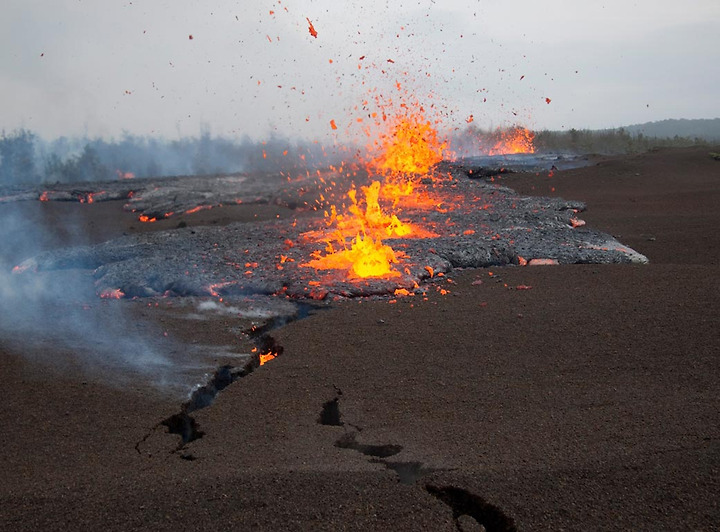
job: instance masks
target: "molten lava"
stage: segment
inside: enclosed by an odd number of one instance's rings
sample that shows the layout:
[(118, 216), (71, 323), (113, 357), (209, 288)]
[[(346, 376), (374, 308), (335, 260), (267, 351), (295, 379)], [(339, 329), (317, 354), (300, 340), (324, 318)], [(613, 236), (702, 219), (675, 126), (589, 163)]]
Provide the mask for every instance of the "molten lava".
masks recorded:
[(132, 172), (125, 172), (118, 169), (116, 169), (116, 172), (118, 179), (134, 179), (136, 175)]
[(306, 17), (309, 27), (308, 25), (308, 30), (311, 36), (315, 38), (317, 38), (318, 34), (313, 24), (310, 19)]
[(266, 353), (264, 354), (259, 354), (259, 365), (261, 366), (274, 359), (277, 355), (274, 353)]
[(447, 148), (447, 143), (439, 140), (437, 131), (424, 116), (422, 107), (415, 113), (408, 111), (405, 115), (391, 119), (389, 133), (383, 133), (375, 144), (381, 152), (368, 163), (369, 169), (381, 175), (388, 176), (394, 176), (412, 174), (427, 174), (431, 167), (443, 159), (443, 154)]
[(302, 265), (322, 270), (333, 269), (348, 270), (349, 277), (367, 278), (372, 277), (395, 277), (401, 274), (393, 269), (392, 265), (398, 262), (395, 252), (390, 246), (383, 244), (380, 238), (376, 240), (369, 236), (358, 233), (351, 243), (351, 247), (336, 251), (331, 245), (327, 248), (328, 254), (321, 256), (318, 252), (316, 258)]
[(98, 294), (100, 298), (105, 299), (121, 299), (126, 296), (123, 291), (119, 289), (105, 289)]
[[(396, 214), (384, 211), (381, 203), (394, 210), (406, 198), (416, 196), (412, 179), (416, 175), (429, 173), (433, 165), (441, 161), (448, 143), (440, 140), (437, 131), (425, 116), (423, 107), (418, 103), (410, 105), (404, 102), (400, 105), (402, 112), (394, 117), (388, 115), (388, 106), (378, 103), (383, 111), (379, 114), (374, 113), (370, 116), (383, 116), (376, 125), (382, 129), (369, 151), (375, 154), (364, 163), (370, 174), (382, 176), (386, 182), (374, 181), (368, 186), (361, 187), (363, 198), (359, 199), (357, 190), (354, 186), (347, 194), (350, 202), (346, 212), (339, 214), (334, 204), (326, 214), (327, 230), (305, 233), (305, 238), (326, 241), (325, 256), (319, 251), (314, 253), (313, 259), (302, 266), (326, 270), (332, 269), (345, 270), (350, 278), (395, 277), (401, 275), (393, 266), (399, 262), (399, 255), (382, 241), (387, 238), (425, 238), (438, 236), (421, 227), (402, 222)], [(410, 204), (421, 203), (412, 200)]]
[(489, 152), (488, 155), (518, 154), (523, 153), (535, 153), (534, 140), (535, 134), (528, 129), (517, 126), (508, 130), (500, 131), (500, 138)]
[(357, 190), (353, 187), (347, 194), (352, 203), (348, 209), (349, 213), (345, 215), (337, 213), (336, 207), (332, 206), (329, 214), (327, 223), (329, 227), (335, 227), (334, 234), (340, 242), (344, 242), (348, 237), (362, 233), (370, 235), (377, 239), (392, 237), (406, 237), (412, 234), (417, 236), (421, 234), (428, 236), (422, 229), (400, 221), (396, 215), (385, 214), (379, 203), (381, 193), (386, 197), (385, 189), (379, 181), (373, 181), (371, 185), (360, 187), (364, 197), (364, 201), (357, 199)]
[(338, 214), (334, 204), (327, 215), (328, 231), (305, 233), (307, 238), (323, 239), (327, 242), (326, 255), (316, 252), (313, 260), (302, 265), (318, 269), (334, 269), (347, 270), (350, 277), (392, 277), (400, 275), (391, 266), (399, 261), (391, 247), (382, 243), (382, 239), (390, 237), (427, 236), (428, 232), (400, 221), (396, 215), (387, 215), (380, 206), (379, 199), (382, 184), (375, 180), (370, 186), (360, 188), (364, 195), (364, 200), (357, 200), (357, 189), (353, 188), (346, 194), (352, 202), (346, 214)]

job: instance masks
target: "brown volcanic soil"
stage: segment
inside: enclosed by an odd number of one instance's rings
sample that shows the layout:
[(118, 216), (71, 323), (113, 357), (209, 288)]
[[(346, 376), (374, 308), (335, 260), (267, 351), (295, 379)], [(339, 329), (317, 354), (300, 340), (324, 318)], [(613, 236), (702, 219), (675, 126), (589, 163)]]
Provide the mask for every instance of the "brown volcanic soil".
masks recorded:
[[(720, 361), (720, 234), (720, 165), (702, 149), (685, 149), (601, 161), (597, 166), (538, 176), (504, 176), (500, 182), (522, 193), (552, 195), (588, 202), (585, 221), (649, 257), (649, 266), (583, 265), (452, 272), (426, 300), (415, 297), (397, 301), (348, 301), (272, 332), (285, 354), (224, 390), (212, 406), (193, 414), (205, 436), (178, 450), (179, 439), (157, 423), (180, 410), (178, 402), (140, 384), (119, 387), (96, 376), (78, 372), (71, 354), (48, 346), (42, 353), (2, 350), (0, 380), (6, 398), (0, 413), (3, 480), (0, 490), (0, 526), (3, 530), (78, 529), (456, 530), (451, 505), (430, 493), (444, 487), (444, 498), (484, 523), (488, 531), (512, 518), (522, 530), (716, 529), (720, 518)], [(98, 229), (92, 239), (115, 237), (135, 224), (116, 204), (74, 205)], [(181, 336), (222, 334), (228, 322), (184, 322)], [(197, 213), (202, 224), (248, 214), (215, 209)], [(44, 216), (51, 220), (69, 206), (42, 205)]]

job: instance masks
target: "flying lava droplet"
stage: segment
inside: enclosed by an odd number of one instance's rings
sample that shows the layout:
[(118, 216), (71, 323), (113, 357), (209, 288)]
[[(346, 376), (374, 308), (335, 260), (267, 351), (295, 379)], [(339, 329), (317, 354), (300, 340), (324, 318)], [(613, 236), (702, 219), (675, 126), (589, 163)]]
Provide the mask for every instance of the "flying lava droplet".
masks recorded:
[(309, 32), (312, 37), (317, 38), (318, 34), (314, 27), (313, 23), (311, 22), (309, 18), (306, 17), (306, 19), (309, 25), (309, 29), (308, 27)]

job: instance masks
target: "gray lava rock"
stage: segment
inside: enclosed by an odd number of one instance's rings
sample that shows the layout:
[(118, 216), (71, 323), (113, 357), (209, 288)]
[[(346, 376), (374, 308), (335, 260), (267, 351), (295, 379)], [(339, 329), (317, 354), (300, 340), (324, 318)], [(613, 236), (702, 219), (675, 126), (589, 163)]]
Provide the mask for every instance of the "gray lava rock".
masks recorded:
[[(467, 178), (461, 169), (454, 168), (449, 175), (417, 188), (448, 199), (445, 203), (455, 207), (444, 211), (407, 207), (400, 212), (399, 219), (431, 229), (437, 237), (419, 239), (407, 238), (385, 240), (402, 255), (396, 268), (400, 275), (389, 279), (351, 279), (342, 271), (320, 271), (304, 266), (313, 252), (324, 249), (324, 243), (313, 240), (302, 234), (324, 228), (323, 220), (304, 218), (292, 225), (286, 222), (237, 223), (222, 227), (197, 227), (128, 236), (94, 246), (51, 251), (37, 256), (20, 266), (25, 270), (93, 269), (98, 293), (120, 290), (126, 297), (143, 297), (162, 294), (179, 296), (271, 294), (282, 294), (296, 298), (354, 297), (391, 294), (398, 288), (413, 290), (433, 273), (449, 271), (455, 267), (474, 268), (515, 264), (534, 259), (553, 259), (560, 263), (647, 263), (647, 258), (620, 243), (608, 234), (572, 225), (577, 213), (585, 209), (584, 203), (556, 198), (520, 196), (510, 189)], [(144, 202), (136, 202), (145, 213), (180, 210), (198, 202), (193, 187), (197, 186), (203, 203), (222, 203), (226, 196), (278, 197), (277, 184), (263, 188), (258, 180), (251, 183), (222, 178), (200, 183), (197, 179), (184, 184), (181, 191), (175, 185), (144, 194)]]

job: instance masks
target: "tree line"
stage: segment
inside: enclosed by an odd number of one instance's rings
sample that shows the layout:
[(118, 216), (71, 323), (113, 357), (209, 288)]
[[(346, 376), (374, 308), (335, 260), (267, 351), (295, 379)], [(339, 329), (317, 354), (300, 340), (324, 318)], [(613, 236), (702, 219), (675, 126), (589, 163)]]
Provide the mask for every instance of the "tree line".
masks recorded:
[(275, 136), (264, 142), (253, 141), (249, 138), (234, 140), (213, 136), (206, 132), (197, 137), (169, 140), (125, 134), (120, 140), (112, 140), (63, 137), (47, 142), (25, 128), (7, 132), (0, 133), (0, 186), (19, 184), (70, 182), (107, 181), (115, 179), (188, 175), (207, 175), (253, 171), (283, 171), (304, 170), (335, 163), (339, 156), (335, 153), (328, 153), (323, 146), (315, 142), (293, 141)]
[[(335, 164), (346, 158), (350, 149), (339, 147), (329, 153), (317, 142), (295, 141), (274, 136), (263, 143), (246, 138), (239, 140), (216, 137), (205, 131), (197, 137), (168, 140), (126, 134), (118, 140), (112, 140), (63, 137), (47, 142), (25, 128), (0, 134), (0, 185), (105, 181), (133, 177), (155, 177), (185, 175), (204, 175), (256, 171), (303, 171)], [(639, 153), (658, 147), (682, 147), (710, 144), (707, 140), (697, 137), (652, 137), (621, 128), (606, 130), (536, 131), (533, 139), (536, 153), (609, 154)], [(451, 148), (459, 155), (483, 154), (500, 136), (502, 130), (483, 130), (472, 125), (451, 135)]]
[[(665, 137), (649, 136), (639, 132), (631, 132), (624, 128), (603, 130), (573, 129), (565, 131), (544, 130), (531, 132), (532, 142), (536, 153), (581, 154), (592, 154), (615, 155), (646, 152), (659, 147), (711, 146), (713, 141), (699, 137), (686, 137), (677, 135)], [(487, 153), (496, 143), (505, 137), (508, 131), (524, 129), (519, 126), (489, 130), (481, 129), (473, 124), (451, 135), (450, 144), (453, 152), (460, 156), (482, 155)]]
[(646, 152), (659, 147), (685, 147), (710, 144), (705, 139), (697, 137), (692, 138), (675, 135), (671, 137), (657, 137), (644, 135), (640, 133), (633, 134), (623, 128), (606, 130), (581, 130), (571, 129), (567, 131), (541, 131), (536, 133), (534, 140), (537, 151), (550, 153), (605, 154), (625, 154)]

